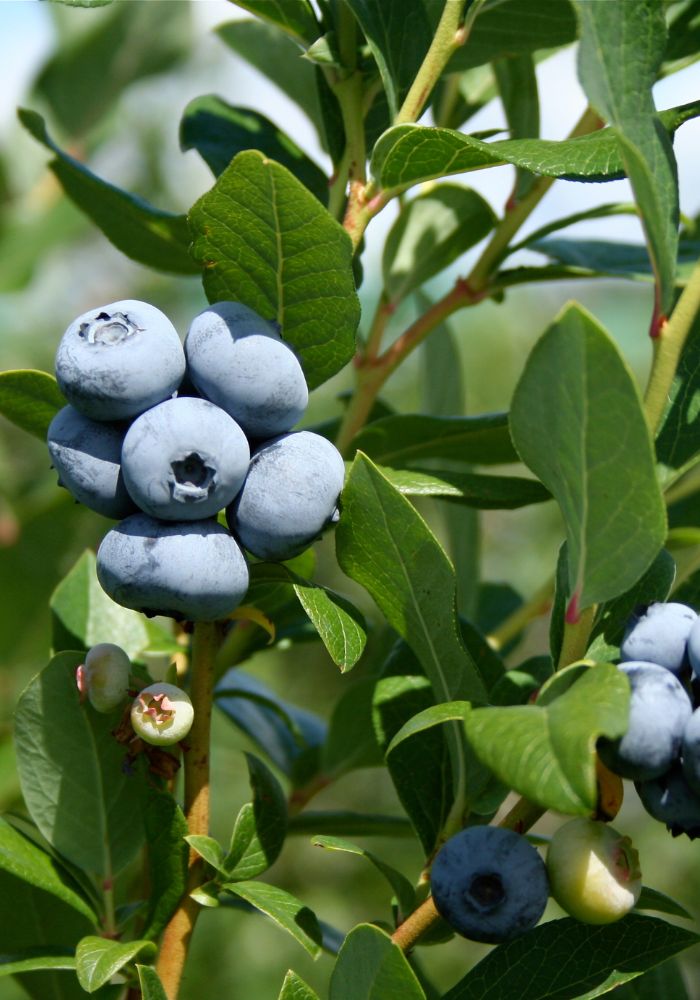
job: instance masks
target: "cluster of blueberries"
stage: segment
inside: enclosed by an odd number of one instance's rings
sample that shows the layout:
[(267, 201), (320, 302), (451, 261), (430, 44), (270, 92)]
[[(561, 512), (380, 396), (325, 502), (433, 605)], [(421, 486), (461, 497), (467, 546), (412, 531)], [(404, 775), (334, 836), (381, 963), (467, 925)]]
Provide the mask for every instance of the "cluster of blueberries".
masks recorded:
[[(145, 302), (124, 300), (89, 311), (70, 324), (59, 344), (55, 368), (58, 384), (69, 404), (56, 415), (48, 430), (48, 447), (60, 481), (78, 502), (120, 523), (107, 533), (97, 552), (97, 575), (104, 590), (115, 602), (138, 611), (194, 621), (223, 619), (239, 605), (248, 588), (248, 567), (242, 549), (263, 560), (282, 561), (300, 553), (338, 517), (338, 501), (344, 479), (344, 462), (331, 442), (313, 432), (291, 430), (305, 412), (309, 392), (299, 360), (276, 327), (239, 302), (220, 302), (205, 309), (192, 322), (183, 345), (171, 321), (159, 310)], [(228, 530), (216, 517), (224, 509)]]
[(633, 780), (644, 808), (652, 817), (664, 823), (674, 836), (685, 833), (692, 839), (700, 835), (700, 702), (697, 695), (700, 676), (700, 619), (693, 609), (682, 603), (653, 603), (636, 613), (628, 624), (621, 644), (619, 669), (628, 677), (631, 689), (629, 724), (624, 737), (614, 741), (603, 738), (598, 742), (598, 753), (604, 764), (616, 774)]

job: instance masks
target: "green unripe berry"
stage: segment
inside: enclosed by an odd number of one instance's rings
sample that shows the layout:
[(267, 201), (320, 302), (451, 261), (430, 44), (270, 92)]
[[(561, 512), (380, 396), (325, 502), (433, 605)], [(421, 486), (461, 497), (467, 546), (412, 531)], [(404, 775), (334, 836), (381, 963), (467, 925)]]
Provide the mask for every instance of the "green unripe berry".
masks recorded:
[(176, 744), (188, 734), (192, 725), (194, 714), (193, 706), (187, 694), (177, 686), (160, 681), (143, 689), (134, 701), (131, 711), (131, 724), (136, 734), (147, 743), (159, 746), (167, 746)]
[(86, 695), (95, 710), (102, 713), (108, 713), (117, 707), (127, 698), (131, 663), (124, 650), (112, 643), (101, 643), (94, 646), (87, 652), (84, 663), (77, 668), (76, 675), (77, 685), (83, 700)]
[(639, 898), (642, 886), (638, 855), (629, 838), (622, 836), (609, 825), (582, 817), (571, 820), (558, 829), (550, 842), (546, 861), (551, 894), (563, 909), (573, 917), (585, 923), (606, 924), (618, 920), (631, 910)]

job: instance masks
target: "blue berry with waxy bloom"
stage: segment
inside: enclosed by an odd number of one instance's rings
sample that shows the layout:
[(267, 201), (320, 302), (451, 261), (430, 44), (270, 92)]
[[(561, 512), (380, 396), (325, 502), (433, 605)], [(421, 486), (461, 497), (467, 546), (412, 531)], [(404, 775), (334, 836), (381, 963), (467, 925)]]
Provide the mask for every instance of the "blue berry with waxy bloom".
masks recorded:
[(242, 552), (228, 531), (214, 519), (191, 521), (159, 521), (139, 512), (121, 522), (106, 534), (97, 552), (97, 577), (105, 592), (118, 604), (151, 615), (163, 614), (178, 619), (211, 621), (225, 618), (239, 605), (248, 588), (248, 568)]
[(248, 469), (250, 454), (247, 438), (237, 423), (224, 411), (207, 400), (189, 397), (165, 400), (134, 420), (126, 435), (122, 450), (122, 471), (130, 495), (142, 510), (153, 517), (169, 520), (192, 520), (212, 517), (232, 501), (242, 486)]
[(253, 453), (248, 474), (241, 492), (226, 513), (229, 526), (247, 550), (261, 559), (280, 561), (297, 555), (321, 535), (324, 529), (338, 519), (338, 502), (344, 480), (344, 462), (339, 452), (328, 440), (312, 432), (300, 431), (276, 437), (259, 446)]
[(303, 371), (294, 351), (280, 336), (276, 327), (263, 319), (242, 303), (225, 301), (209, 306), (194, 319), (185, 338), (188, 378), (202, 395), (228, 412), (241, 426), (251, 439), (264, 440), (289, 430), (301, 419), (308, 402), (308, 390)]
[(684, 730), (681, 751), (683, 773), (688, 783), (696, 794), (700, 795), (700, 709), (696, 709), (688, 721)]
[(688, 635), (687, 648), (688, 656), (694, 679), (700, 679), (700, 617), (692, 625)]
[(639, 613), (634, 615), (628, 624), (620, 648), (620, 656), (623, 661), (641, 661), (655, 663), (666, 668), (678, 677), (688, 665), (687, 646), (688, 636), (697, 618), (696, 612), (691, 608), (681, 603), (671, 602), (658, 602), (651, 604)]
[(535, 926), (543, 914), (549, 894), (549, 885), (545, 865), (537, 850), (522, 836), (505, 828), (489, 826), (468, 827), (449, 839), (436, 855), (431, 871), (431, 890), (434, 903), (439, 913), (456, 932), (469, 939), (490, 943), (504, 942), (516, 937)]
[(136, 300), (121, 300), (86, 312), (73, 321), (62, 337), (56, 356), (55, 371), (59, 386), (69, 403), (92, 419), (111, 421), (130, 419), (171, 396), (179, 386), (185, 371), (185, 356), (178, 334), (169, 319), (153, 305)]
[(635, 786), (643, 806), (652, 817), (665, 824), (674, 837), (684, 833), (692, 840), (700, 836), (700, 797), (687, 781), (680, 762), (676, 762), (668, 772), (656, 779), (643, 782), (636, 782)]
[(103, 516), (119, 520), (135, 512), (137, 508), (126, 488), (121, 469), (121, 451), (126, 429), (124, 425), (91, 420), (69, 405), (61, 409), (52, 420), (47, 433), (47, 444), (53, 465), (59, 475), (59, 484), (67, 489), (73, 498)]
[(627, 731), (621, 738), (614, 740), (602, 737), (598, 741), (598, 752), (602, 761), (611, 771), (623, 777), (644, 781), (658, 777), (667, 771), (679, 754), (685, 726), (692, 713), (692, 706), (685, 689), (673, 673), (657, 664), (631, 661), (619, 664), (618, 668), (628, 676), (631, 689), (629, 718)]

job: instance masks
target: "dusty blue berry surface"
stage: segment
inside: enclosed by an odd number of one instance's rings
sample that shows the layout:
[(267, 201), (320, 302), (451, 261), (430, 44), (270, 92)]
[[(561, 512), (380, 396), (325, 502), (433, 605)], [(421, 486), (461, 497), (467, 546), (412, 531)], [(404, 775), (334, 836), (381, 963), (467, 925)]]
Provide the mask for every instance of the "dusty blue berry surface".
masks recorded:
[(634, 616), (627, 626), (620, 649), (620, 656), (623, 661), (641, 661), (655, 663), (679, 675), (688, 664), (686, 648), (689, 633), (697, 618), (696, 612), (686, 605), (674, 602), (660, 603), (650, 604), (645, 610)]

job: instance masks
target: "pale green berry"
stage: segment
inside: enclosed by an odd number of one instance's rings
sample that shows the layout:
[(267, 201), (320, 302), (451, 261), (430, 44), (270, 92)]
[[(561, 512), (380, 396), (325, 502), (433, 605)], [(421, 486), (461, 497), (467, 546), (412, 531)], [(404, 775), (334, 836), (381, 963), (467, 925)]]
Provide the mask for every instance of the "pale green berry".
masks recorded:
[(131, 711), (131, 723), (136, 734), (147, 743), (162, 746), (175, 745), (187, 735), (192, 725), (194, 714), (193, 706), (187, 694), (177, 686), (162, 681), (144, 688), (134, 701)]
[(546, 862), (552, 896), (567, 913), (584, 923), (605, 924), (616, 921), (629, 912), (638, 900), (642, 886), (638, 855), (629, 838), (621, 835), (609, 825), (581, 817), (566, 823), (556, 831), (549, 845)]
[(113, 643), (101, 643), (94, 646), (87, 652), (84, 663), (77, 668), (76, 675), (77, 685), (83, 699), (86, 695), (94, 709), (102, 713), (109, 713), (121, 704), (126, 698), (128, 693), (131, 664), (129, 658), (123, 649)]

